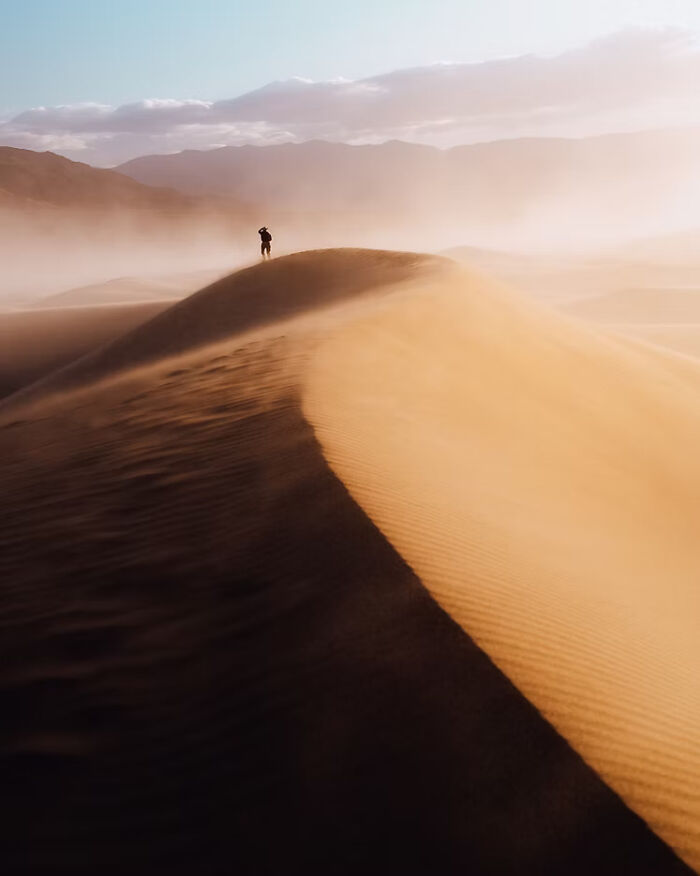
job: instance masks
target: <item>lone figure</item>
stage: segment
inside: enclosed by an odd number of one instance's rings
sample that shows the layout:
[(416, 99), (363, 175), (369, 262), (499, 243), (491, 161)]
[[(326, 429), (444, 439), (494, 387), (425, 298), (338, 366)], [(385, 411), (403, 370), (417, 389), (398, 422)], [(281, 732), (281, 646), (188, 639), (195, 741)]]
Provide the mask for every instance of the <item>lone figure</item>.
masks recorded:
[(272, 236), (265, 225), (257, 231), (261, 238), (261, 253), (263, 260), (271, 258), (271, 246)]

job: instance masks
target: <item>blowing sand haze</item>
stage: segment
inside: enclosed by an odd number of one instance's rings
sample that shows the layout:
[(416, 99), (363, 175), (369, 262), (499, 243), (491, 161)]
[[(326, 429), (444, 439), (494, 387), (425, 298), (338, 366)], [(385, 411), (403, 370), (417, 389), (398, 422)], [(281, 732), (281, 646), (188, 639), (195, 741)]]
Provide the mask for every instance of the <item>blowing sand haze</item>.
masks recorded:
[(0, 871), (11, 876), (678, 876), (700, 872), (700, 136), (697, 93), (700, 64), (700, 7), (691, 0), (565, 4), (542, 0), (241, 3), (25, 3), (7, 6), (0, 34), (0, 242)]

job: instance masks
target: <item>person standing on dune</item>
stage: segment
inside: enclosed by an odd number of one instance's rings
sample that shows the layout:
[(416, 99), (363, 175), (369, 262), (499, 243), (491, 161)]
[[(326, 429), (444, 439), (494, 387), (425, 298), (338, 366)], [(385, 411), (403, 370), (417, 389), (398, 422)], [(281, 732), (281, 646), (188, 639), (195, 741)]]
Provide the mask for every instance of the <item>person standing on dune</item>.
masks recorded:
[(265, 225), (257, 231), (261, 238), (261, 253), (263, 260), (271, 258), (271, 246), (272, 236)]

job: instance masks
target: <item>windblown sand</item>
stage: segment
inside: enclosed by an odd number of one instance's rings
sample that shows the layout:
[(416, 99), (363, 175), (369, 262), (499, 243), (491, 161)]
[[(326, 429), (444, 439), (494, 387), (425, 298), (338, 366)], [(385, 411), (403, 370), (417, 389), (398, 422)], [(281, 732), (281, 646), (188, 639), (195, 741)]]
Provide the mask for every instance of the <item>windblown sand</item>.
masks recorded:
[(596, 323), (609, 325), (619, 332), (696, 358), (700, 357), (700, 288), (687, 287), (683, 288), (641, 288), (619, 289), (607, 294), (573, 302), (565, 308), (568, 313)]
[(81, 357), (86, 353), (116, 338), (170, 306), (171, 301), (151, 301), (125, 305), (113, 305), (17, 311), (0, 314), (0, 398), (11, 394)]
[(667, 348), (676, 352), (700, 359), (700, 322), (686, 325), (680, 324), (637, 325), (631, 326), (627, 324), (618, 327), (621, 332), (658, 346)]
[(700, 868), (700, 541), (700, 365), (579, 327), (513, 298), (466, 272), (460, 277), (438, 279), (422, 292), (349, 324), (318, 351), (305, 385), (304, 408), (337, 475), (445, 609), (629, 805), (692, 866)]
[[(283, 258), (222, 280), (0, 405), (0, 455), (6, 522), (0, 530), (0, 698), (4, 863), (9, 874), (444, 874), (682, 874), (687, 867), (599, 777), (598, 772), (688, 860), (695, 861), (697, 744), (696, 650), (688, 634), (698, 606), (687, 576), (696, 572), (690, 546), (694, 466), (690, 446), (698, 381), (695, 367), (569, 329), (471, 282), (442, 260), (400, 253), (328, 250)], [(574, 742), (587, 765), (545, 718)]]
[(608, 325), (622, 334), (687, 355), (700, 357), (700, 265), (697, 235), (686, 241), (683, 236), (647, 241), (642, 246), (589, 256), (523, 255), (463, 247), (445, 251), (447, 255), (488, 276), (556, 309), (590, 322)]
[(44, 307), (88, 306), (100, 304), (129, 303), (141, 303), (147, 301), (177, 300), (195, 292), (221, 275), (221, 271), (204, 270), (177, 274), (142, 277), (122, 277), (104, 282), (91, 284), (65, 290), (47, 296), (34, 303), (35, 306)]

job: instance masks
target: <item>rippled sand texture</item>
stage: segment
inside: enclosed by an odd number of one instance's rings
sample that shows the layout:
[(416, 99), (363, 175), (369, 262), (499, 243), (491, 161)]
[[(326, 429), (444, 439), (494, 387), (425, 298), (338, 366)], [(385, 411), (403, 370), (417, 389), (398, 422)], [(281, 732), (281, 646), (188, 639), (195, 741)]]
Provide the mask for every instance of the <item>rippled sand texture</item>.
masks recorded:
[(700, 868), (700, 543), (700, 368), (691, 360), (638, 345), (542, 312), (465, 272), (457, 278), (438, 277), (421, 292), (349, 324), (320, 349), (307, 376), (303, 405), (335, 473), (447, 611), (598, 772), (690, 865)]

